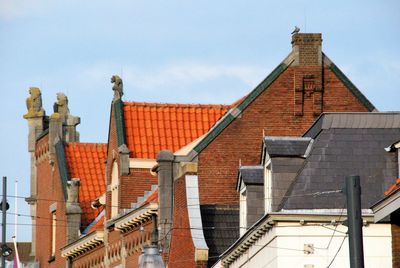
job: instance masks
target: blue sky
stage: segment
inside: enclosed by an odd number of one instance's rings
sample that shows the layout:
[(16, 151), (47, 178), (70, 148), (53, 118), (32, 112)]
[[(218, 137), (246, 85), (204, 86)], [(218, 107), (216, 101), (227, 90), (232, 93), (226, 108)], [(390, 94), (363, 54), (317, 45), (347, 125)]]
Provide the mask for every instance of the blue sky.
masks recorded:
[[(0, 134), (0, 175), (9, 177), (9, 193), (14, 195), (13, 180), (19, 178), (19, 196), (29, 196), (29, 156), (27, 150), (27, 122), (21, 118), (26, 111), (25, 103), (29, 86), (41, 87), (44, 106), (47, 114), (51, 114), (57, 91), (68, 94), (71, 114), (81, 116), (81, 141), (92, 142), (105, 142), (107, 137), (108, 115), (112, 94), (110, 78), (113, 74), (119, 74), (124, 80), (125, 100), (157, 102), (214, 103), (231, 103), (248, 92), (258, 83), (291, 51), (290, 34), (296, 24), (304, 32), (321, 32), (323, 36), (323, 50), (346, 74), (380, 111), (399, 110), (398, 97), (400, 78), (400, 2), (396, 1), (176, 1), (106, 1), (0, 0), (0, 65), (2, 102), (0, 112), (2, 130)], [(29, 240), (30, 226), (19, 226), (19, 240)], [(29, 210), (21, 198), (19, 203), (20, 213), (29, 214)], [(19, 216), (18, 223), (29, 224), (29, 218)]]

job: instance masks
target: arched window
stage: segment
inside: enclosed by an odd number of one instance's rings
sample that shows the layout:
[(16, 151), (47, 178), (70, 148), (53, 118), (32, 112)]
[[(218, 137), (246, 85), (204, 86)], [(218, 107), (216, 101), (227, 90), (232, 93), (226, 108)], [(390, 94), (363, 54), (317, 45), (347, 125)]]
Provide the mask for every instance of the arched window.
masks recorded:
[(114, 216), (118, 215), (118, 193), (119, 181), (118, 166), (117, 161), (114, 161), (112, 166), (111, 181), (111, 218), (116, 217)]

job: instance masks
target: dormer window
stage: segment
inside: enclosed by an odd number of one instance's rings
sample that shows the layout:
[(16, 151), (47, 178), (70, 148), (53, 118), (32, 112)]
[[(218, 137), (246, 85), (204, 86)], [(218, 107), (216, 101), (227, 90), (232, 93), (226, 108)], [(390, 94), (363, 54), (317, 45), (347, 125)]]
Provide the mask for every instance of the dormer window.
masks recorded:
[(111, 181), (110, 189), (111, 191), (111, 218), (116, 217), (114, 216), (118, 215), (118, 195), (119, 181), (118, 166), (117, 161), (114, 161), (112, 166)]

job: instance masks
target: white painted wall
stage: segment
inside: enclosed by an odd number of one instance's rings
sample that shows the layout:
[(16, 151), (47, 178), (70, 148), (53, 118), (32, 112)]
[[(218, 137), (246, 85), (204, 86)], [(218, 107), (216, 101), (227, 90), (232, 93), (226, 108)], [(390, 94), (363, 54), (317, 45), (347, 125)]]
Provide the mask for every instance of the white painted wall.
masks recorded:
[[(288, 223), (280, 222), (262, 237), (239, 258), (228, 267), (267, 268), (276, 268), (297, 267), (301, 268), (310, 267), (326, 267), (330, 262), (337, 251), (345, 235), (342, 232), (347, 232), (347, 227), (343, 226), (338, 226), (337, 230), (328, 249), (327, 247), (334, 231), (320, 226), (301, 226), (297, 223)], [(365, 267), (376, 268), (392, 267), (391, 232), (390, 224), (371, 224), (363, 228), (364, 242), (364, 249)], [(334, 262), (330, 267), (337, 268), (350, 267), (349, 262), (348, 237), (344, 243)], [(313, 244), (315, 253), (309, 254), (304, 253), (304, 244)], [(333, 229), (333, 226), (326, 226)]]

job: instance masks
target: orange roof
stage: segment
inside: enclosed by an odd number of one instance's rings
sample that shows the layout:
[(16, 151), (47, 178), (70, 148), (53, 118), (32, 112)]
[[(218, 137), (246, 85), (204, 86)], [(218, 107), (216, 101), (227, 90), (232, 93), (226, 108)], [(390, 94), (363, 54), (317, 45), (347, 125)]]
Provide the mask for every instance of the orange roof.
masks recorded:
[(68, 167), (69, 175), (70, 178), (80, 178), (79, 202), (83, 211), (82, 216), (82, 225), (87, 225), (100, 213), (101, 209), (94, 209), (90, 206), (92, 201), (105, 192), (105, 170), (106, 148), (106, 144), (82, 143), (65, 143), (65, 155)]
[(214, 105), (192, 104), (166, 104), (154, 103), (124, 102), (124, 121), (126, 132), (127, 145), (131, 152), (131, 157), (137, 158), (154, 159), (159, 151), (165, 149), (170, 150), (174, 152), (186, 145), (207, 132), (231, 107), (228, 105)]
[(386, 196), (390, 195), (390, 194), (400, 187), (400, 179), (399, 177), (396, 181), (384, 194)]

